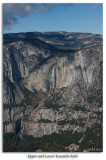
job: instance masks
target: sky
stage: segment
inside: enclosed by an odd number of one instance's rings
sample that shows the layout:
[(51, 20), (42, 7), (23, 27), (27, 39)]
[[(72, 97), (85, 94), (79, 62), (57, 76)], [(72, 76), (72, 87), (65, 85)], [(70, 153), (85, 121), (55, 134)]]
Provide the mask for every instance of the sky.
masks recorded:
[(7, 3), (3, 4), (3, 33), (11, 33), (28, 32), (32, 32), (36, 31), (40, 32), (55, 31), (78, 32), (90, 33), (99, 34), (103, 34), (103, 4), (101, 3), (79, 3), (73, 4), (75, 3), (58, 4), (54, 3), (50, 4), (45, 3), (41, 4), (34, 3), (34, 4), (27, 3), (21, 4), (23, 3), (16, 4), (10, 3)]

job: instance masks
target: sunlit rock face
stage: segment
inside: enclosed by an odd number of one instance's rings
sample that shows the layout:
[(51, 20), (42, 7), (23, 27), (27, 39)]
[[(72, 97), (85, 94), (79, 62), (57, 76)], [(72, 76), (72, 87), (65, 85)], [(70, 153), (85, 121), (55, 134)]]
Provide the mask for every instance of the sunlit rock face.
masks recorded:
[(73, 77), (71, 76), (73, 71), (73, 62), (69, 60), (68, 61), (68, 57), (63, 57), (59, 58), (57, 57), (52, 59), (51, 59), (45, 64), (39, 68), (40, 69), (33, 72), (33, 73), (26, 78), (24, 82), (26, 86), (29, 90), (37, 89), (38, 90), (42, 90), (44, 92), (53, 93), (56, 88), (60, 88), (65, 87), (70, 84), (71, 80), (72, 82)]
[[(72, 50), (65, 51), (59, 50), (41, 41), (36, 39), (36, 41), (31, 40), (31, 42), (29, 41), (19, 40), (15, 42), (10, 42), (4, 45), (3, 58), (3, 71), (4, 75), (3, 92), (3, 97), (4, 109), (3, 113), (4, 131), (5, 133), (12, 132), (19, 134), (23, 134), (32, 135), (35, 137), (40, 137), (44, 135), (48, 135), (53, 133), (68, 130), (80, 132), (85, 132), (87, 127), (91, 127), (97, 123), (100, 124), (100, 116), (97, 112), (102, 112), (102, 58), (102, 45), (101, 43), (86, 47), (82, 49)], [(80, 127), (80, 121), (84, 123)], [(64, 122), (64, 125), (60, 124)]]
[(56, 57), (49, 60), (44, 64), (37, 70), (36, 70), (27, 77), (24, 82), (26, 87), (30, 90), (33, 91), (33, 89), (41, 90), (41, 91), (50, 93), (50, 94), (54, 92), (56, 90), (54, 89), (65, 87), (72, 84), (72, 85), (78, 81), (82, 81), (83, 85), (86, 88), (90, 88), (88, 87), (92, 86), (93, 82), (95, 79), (94, 75), (98, 65), (99, 67), (101, 60), (102, 62), (102, 46), (99, 46), (94, 49), (89, 49), (76, 51), (72, 56), (70, 52), (70, 55), (68, 56), (60, 57)]
[[(40, 61), (49, 56), (50, 52), (48, 49), (46, 52), (45, 48), (45, 44), (43, 44), (44, 43), (38, 40), (36, 41), (33, 40), (32, 43), (36, 43), (36, 46), (33, 45), (35, 44), (28, 43), (31, 41), (24, 41), (20, 40), (15, 42), (9, 43), (4, 45), (3, 50), (3, 58), (4, 56), (3, 63), (3, 68), (5, 76), (7, 76), (13, 83), (14, 81), (16, 82), (20, 81), (22, 77), (26, 77), (24, 76), (28, 75), (29, 71), (33, 70), (33, 68), (37, 66), (39, 62)], [(41, 44), (39, 44), (40, 42)]]

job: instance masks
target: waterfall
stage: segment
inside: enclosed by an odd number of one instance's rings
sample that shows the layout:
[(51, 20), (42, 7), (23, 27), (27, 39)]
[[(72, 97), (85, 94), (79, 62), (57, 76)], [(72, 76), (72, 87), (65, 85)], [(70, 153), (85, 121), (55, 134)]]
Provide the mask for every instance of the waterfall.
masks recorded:
[(52, 94), (54, 92), (55, 86), (55, 64), (50, 71), (50, 74), (48, 78), (49, 83), (50, 87), (50, 93)]

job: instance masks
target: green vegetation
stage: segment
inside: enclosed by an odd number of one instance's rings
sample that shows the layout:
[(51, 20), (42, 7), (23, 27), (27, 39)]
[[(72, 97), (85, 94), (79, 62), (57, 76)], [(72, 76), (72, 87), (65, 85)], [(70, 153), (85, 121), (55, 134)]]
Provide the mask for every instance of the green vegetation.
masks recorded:
[(10, 81), (8, 77), (4, 75), (6, 74), (3, 73), (3, 82), (9, 82)]
[(64, 124), (77, 125), (78, 124), (76, 120), (74, 119), (70, 120), (71, 121), (67, 120), (62, 120), (58, 122), (58, 125), (66, 125)]
[(32, 99), (37, 93), (36, 89), (35, 91), (34, 89), (34, 93), (29, 90), (26, 88), (24, 86), (21, 80), (19, 83), (19, 86), (24, 96), (24, 99), (21, 105), (23, 104), (24, 105), (31, 105), (32, 103)]
[[(86, 132), (84, 134), (82, 133), (67, 131), (60, 131), (60, 134), (54, 133), (50, 135), (46, 135), (42, 137), (38, 138), (34, 138), (33, 136), (22, 135), (24, 136), (21, 138), (19, 136), (12, 133), (5, 133), (3, 137), (3, 151), (6, 152), (34, 152), (38, 149), (40, 149), (44, 152), (64, 152), (68, 151), (64, 148), (67, 146), (68, 146), (73, 143), (76, 144), (78, 144), (80, 146), (79, 151), (81, 152), (85, 149), (91, 152), (101, 152), (103, 149), (103, 138), (102, 140), (103, 134), (102, 126), (101, 124), (97, 124), (92, 128), (87, 128)], [(83, 137), (81, 136), (85, 135), (84, 138), (81, 143), (78, 143), (78, 141)]]
[(87, 128), (86, 133), (85, 131), (85, 136), (81, 143), (80, 147), (80, 151), (83, 151), (85, 149), (91, 152), (102, 152), (103, 150), (103, 134), (102, 125), (100, 124), (95, 125), (93, 128)]
[(102, 98), (103, 100), (102, 95), (102, 90), (98, 90), (94, 88), (94, 89), (89, 90), (88, 93), (88, 98), (87, 99), (88, 103), (98, 102), (99, 105), (102, 106)]
[(56, 92), (48, 99), (46, 100), (44, 106), (46, 106), (44, 107), (48, 109), (52, 108), (54, 110), (59, 110), (59, 108), (64, 107), (66, 106), (64, 105), (61, 106), (58, 102), (60, 101), (58, 100), (62, 98), (61, 95), (61, 91), (65, 91), (63, 90), (67, 87), (64, 87), (60, 89)]
[(85, 107), (83, 106), (79, 106), (77, 105), (72, 108), (76, 111), (87, 111)]
[(81, 152), (85, 149), (90, 152), (102, 152), (103, 150), (103, 124), (102, 126), (103, 122), (103, 114), (101, 111), (98, 116), (98, 117), (100, 121), (99, 125), (97, 122), (92, 128), (87, 128), (86, 132), (83, 134), (85, 135), (80, 145), (80, 150)]
[(7, 109), (12, 107), (11, 106), (10, 104), (3, 104), (3, 109)]
[(70, 120), (62, 120), (58, 122), (58, 125), (63, 125), (68, 124), (77, 126), (82, 127), (84, 127), (85, 123), (84, 122), (83, 123), (84, 119), (78, 119), (80, 120), (71, 119), (73, 120), (68, 121)]
[(61, 106), (59, 104), (52, 102), (54, 101), (49, 99), (47, 100), (46, 100), (44, 104), (45, 108), (49, 109), (52, 108), (54, 110), (58, 110)]
[(60, 91), (61, 91), (66, 87), (59, 89), (59, 91), (54, 93), (52, 96), (52, 101), (56, 101), (55, 102), (62, 98), (61, 95)]
[(26, 106), (25, 100), (24, 99), (21, 103), (17, 104), (3, 104), (3, 109), (5, 110), (6, 109), (10, 109), (14, 107), (17, 107)]
[(6, 152), (14, 152), (16, 149), (18, 145), (18, 144), (20, 141), (21, 140), (20, 137), (15, 135), (16, 134), (10, 133), (6, 133), (5, 135), (4, 133), (3, 142), (3, 151)]
[(4, 134), (3, 149), (4, 152), (34, 152), (38, 149), (40, 149), (44, 152), (64, 152), (68, 150), (65, 150), (65, 146), (67, 146), (73, 143), (77, 144), (79, 140), (82, 136), (82, 133), (79, 133), (75, 132), (74, 134), (70, 131), (60, 131), (60, 134), (54, 133), (50, 135), (46, 135), (42, 137), (38, 138), (33, 138), (35, 137), (24, 135), (21, 140), (21, 138), (19, 136), (12, 133), (8, 133)]
[(62, 121), (58, 121), (58, 125), (62, 125), (69, 124), (70, 121), (64, 120), (60, 120)]
[(41, 119), (40, 118), (39, 123), (45, 123), (52, 122), (48, 119)]

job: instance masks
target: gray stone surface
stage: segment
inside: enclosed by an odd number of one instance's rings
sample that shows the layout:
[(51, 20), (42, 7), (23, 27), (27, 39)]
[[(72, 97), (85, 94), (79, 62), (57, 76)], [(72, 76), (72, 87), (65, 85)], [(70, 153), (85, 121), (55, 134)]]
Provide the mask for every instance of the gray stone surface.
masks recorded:
[[(20, 130), (19, 129), (20, 134), (34, 135), (34, 137), (40, 137), (44, 135), (48, 135), (56, 132), (58, 133), (62, 130), (70, 130), (80, 132), (85, 132), (87, 127), (92, 127), (94, 124), (99, 123), (98, 115), (97, 112), (102, 112), (102, 97), (101, 99), (102, 90), (102, 44), (94, 45), (88, 48), (77, 50), (73, 52), (69, 51), (68, 55), (60, 56), (55, 56), (48, 58), (51, 54), (51, 50), (46, 50), (44, 46), (34, 46), (28, 43), (24, 43), (22, 40), (17, 42), (6, 44), (4, 47), (4, 54), (3, 67), (4, 75), (9, 79), (4, 82), (3, 97), (3, 101), (7, 108), (4, 108), (3, 114), (4, 128), (4, 132), (14, 132), (19, 120)], [(23, 84), (23, 87), (27, 88), (32, 94), (36, 90), (39, 94), (33, 98), (36, 100), (36, 105), (22, 104), (25, 96), (19, 85), (20, 79)], [(59, 108), (54, 109), (51, 105), (47, 108), (44, 101), (50, 101), (53, 105), (58, 104)], [(39, 62), (38, 57), (40, 56), (44, 59), (49, 58), (38, 66)], [(64, 124), (58, 124), (63, 120)], [(74, 124), (71, 124), (73, 120), (74, 120)], [(40, 96), (44, 94), (47, 96)], [(18, 104), (21, 106), (14, 106)], [(81, 109), (75, 109), (79, 107)]]

